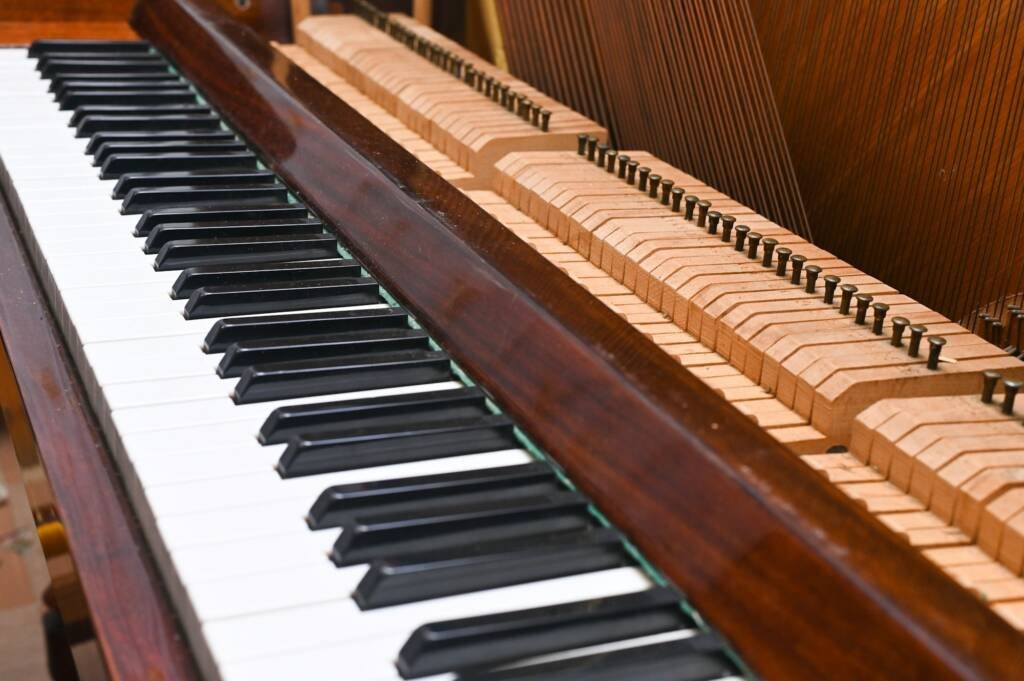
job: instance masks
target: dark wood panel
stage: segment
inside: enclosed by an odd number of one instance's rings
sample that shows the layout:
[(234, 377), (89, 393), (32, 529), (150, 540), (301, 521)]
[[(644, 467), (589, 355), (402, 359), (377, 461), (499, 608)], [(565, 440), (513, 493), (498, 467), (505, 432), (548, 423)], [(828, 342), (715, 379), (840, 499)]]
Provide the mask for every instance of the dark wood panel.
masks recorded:
[(303, 195), (380, 279), (608, 513), (736, 646), (755, 670), (769, 678), (1011, 678), (1024, 658), (1024, 638), (806, 467), (623, 321), (297, 67), (214, 7), (183, 0), (151, 0), (139, 4), (132, 25), (169, 55), (237, 129), (261, 149), (268, 164)]
[(763, 54), (816, 242), (954, 319), (964, 319), (983, 304), (1024, 290), (1024, 192), (1020, 180), (1024, 159), (1024, 71), (1024, 4), (1011, 0), (974, 0), (885, 2), (790, 0), (782, 12), (777, 1), (750, 0)]
[(718, 188), (806, 238), (809, 226), (760, 53), (756, 48), (756, 37), (747, 0), (647, 0), (638, 3), (615, 0), (497, 0), (510, 71), (608, 127), (617, 148), (645, 149)]
[(197, 679), (197, 674), (147, 550), (109, 454), (104, 445), (77, 378), (16, 231), (7, 205), (0, 193), (0, 332), (43, 466), (89, 608), (92, 624), (110, 677), (119, 681)]
[(128, 25), (125, 19), (121, 21), (0, 21), (0, 46), (15, 46), (26, 45), (37, 39), (68, 39), (129, 40), (139, 38)]

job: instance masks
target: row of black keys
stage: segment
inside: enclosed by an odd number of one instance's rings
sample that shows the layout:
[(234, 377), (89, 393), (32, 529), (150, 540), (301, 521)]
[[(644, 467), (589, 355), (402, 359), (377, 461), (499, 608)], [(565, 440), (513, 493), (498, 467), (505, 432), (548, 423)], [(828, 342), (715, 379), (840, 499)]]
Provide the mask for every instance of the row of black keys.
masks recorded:
[[(129, 53), (83, 54), (61, 49), (42, 56), (40, 66), (81, 135), (92, 135), (87, 147), (104, 177), (119, 178), (114, 191), (125, 213), (143, 213), (135, 230), (161, 269), (182, 269), (171, 294), (187, 299), (186, 316), (197, 318), (346, 306), (381, 302), (378, 287), (355, 262), (338, 258), (335, 241), (302, 205), (292, 204), (272, 173), (259, 169), (255, 155), (216, 122), (216, 117), (170, 83), (160, 58), (130, 45)], [(374, 608), (636, 564), (619, 533), (598, 523), (584, 497), (566, 487), (547, 464), (534, 464), (334, 487), (321, 494), (307, 516), (311, 529), (343, 528), (330, 557), (338, 565), (370, 565), (353, 598), (363, 609)], [(408, 678), (456, 670), (466, 679), (712, 678), (736, 671), (716, 637), (708, 635), (561, 662), (502, 671), (466, 672), (540, 654), (694, 627), (673, 589), (661, 587), (636, 594), (423, 626), (416, 631), (399, 654), (399, 671)], [(241, 376), (234, 395), (240, 403), (452, 379), (449, 362), (399, 308), (220, 319), (208, 333), (205, 350), (225, 353), (217, 371), (223, 377)], [(512, 422), (492, 410), (478, 388), (278, 408), (259, 431), (263, 444), (288, 443), (277, 469), (284, 478), (518, 447)], [(145, 81), (162, 83), (160, 88), (137, 87)]]

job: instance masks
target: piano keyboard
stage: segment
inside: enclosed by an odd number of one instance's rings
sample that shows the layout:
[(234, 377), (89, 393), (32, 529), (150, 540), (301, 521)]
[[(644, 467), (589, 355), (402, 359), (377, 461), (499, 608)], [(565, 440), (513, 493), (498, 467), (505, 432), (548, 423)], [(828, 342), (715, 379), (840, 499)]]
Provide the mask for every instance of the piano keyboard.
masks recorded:
[(299, 678), (392, 679), (738, 679), (744, 669), (728, 647), (502, 412), (319, 222), (160, 55), (143, 43), (43, 41), (28, 50), (0, 50), (0, 84), (13, 105), (0, 109), (0, 176), (49, 299), (206, 676), (228, 680)]

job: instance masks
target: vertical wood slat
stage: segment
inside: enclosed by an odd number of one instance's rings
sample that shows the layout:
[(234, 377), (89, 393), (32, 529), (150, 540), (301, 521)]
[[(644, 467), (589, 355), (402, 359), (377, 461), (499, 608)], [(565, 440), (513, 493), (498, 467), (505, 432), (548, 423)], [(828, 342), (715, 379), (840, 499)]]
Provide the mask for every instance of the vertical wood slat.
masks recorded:
[(846, 0), (824, 3), (813, 0), (792, 0), (783, 6), (764, 0), (749, 0), (758, 36), (816, 242), (950, 317), (972, 323), (978, 308), (1024, 290), (1024, 220), (1020, 182), (1024, 148), (1020, 127), (1024, 106), (1021, 72), (1024, 53), (1024, 5), (1004, 0), (874, 3)]
[(747, 0), (644, 0), (630, 3), (619, 0), (497, 0), (511, 72), (608, 127), (618, 148), (643, 148), (726, 192), (804, 237), (811, 234), (760, 50)]

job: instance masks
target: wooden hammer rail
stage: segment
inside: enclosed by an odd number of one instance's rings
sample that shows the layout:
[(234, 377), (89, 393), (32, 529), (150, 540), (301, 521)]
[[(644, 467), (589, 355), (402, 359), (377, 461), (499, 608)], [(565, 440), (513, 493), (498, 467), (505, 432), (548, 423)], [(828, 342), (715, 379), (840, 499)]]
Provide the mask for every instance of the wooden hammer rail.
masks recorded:
[[(298, 24), (296, 40), (299, 44), (411, 129), (472, 174), (479, 182), (466, 184), (475, 188), (489, 188), (496, 161), (511, 151), (536, 149), (551, 150), (574, 148), (578, 133), (589, 134), (604, 139), (607, 134), (603, 128), (523, 83), (491, 68), (492, 85), (481, 90), (433, 63), (391, 36), (356, 15), (311, 16)], [(531, 118), (514, 110), (527, 99), (551, 113), (544, 126), (533, 125)], [(495, 92), (508, 92), (514, 90), (524, 98), (505, 106), (493, 99)]]
[(976, 391), (983, 371), (994, 370), (1014, 377), (1024, 376), (1024, 365), (1003, 350), (730, 199), (699, 181), (642, 151), (613, 155), (595, 140), (581, 140), (578, 152), (515, 152), (499, 161), (495, 189), (554, 235), (681, 326), (836, 442), (847, 445), (854, 416), (883, 397), (961, 394)]

